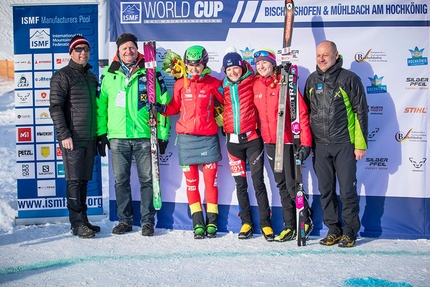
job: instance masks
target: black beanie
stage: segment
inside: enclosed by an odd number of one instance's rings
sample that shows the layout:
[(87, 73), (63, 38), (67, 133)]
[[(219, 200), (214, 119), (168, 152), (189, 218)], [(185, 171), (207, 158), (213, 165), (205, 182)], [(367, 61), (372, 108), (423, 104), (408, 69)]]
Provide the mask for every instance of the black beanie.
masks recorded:
[(138, 48), (137, 42), (138, 40), (136, 36), (130, 33), (122, 33), (118, 38), (116, 42), (117, 46), (118, 49), (120, 45), (126, 42), (131, 41), (135, 44), (136, 48)]
[(69, 43), (69, 53), (70, 55), (73, 49), (73, 48), (80, 44), (85, 44), (89, 46), (90, 47), (88, 40), (83, 37), (79, 35), (77, 35), (73, 37)]

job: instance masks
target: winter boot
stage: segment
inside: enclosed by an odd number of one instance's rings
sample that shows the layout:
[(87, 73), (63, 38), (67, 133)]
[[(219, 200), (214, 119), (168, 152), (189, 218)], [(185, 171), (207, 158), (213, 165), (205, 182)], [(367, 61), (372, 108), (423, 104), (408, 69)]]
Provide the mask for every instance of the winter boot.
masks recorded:
[(268, 226), (262, 228), (262, 232), (264, 236), (265, 239), (270, 242), (273, 241), (274, 241), (275, 235), (274, 237), (274, 233), (272, 227)]
[(194, 238), (197, 239), (203, 239), (205, 236), (206, 231), (205, 228), (205, 224), (204, 220), (203, 213), (202, 211), (198, 211), (192, 214), (192, 220), (194, 231)]
[(95, 236), (95, 232), (90, 229), (84, 224), (81, 225), (77, 227), (73, 227), (72, 230), (73, 235), (77, 235), (80, 238), (84, 238), (82, 239), (88, 238), (92, 238)]
[(292, 240), (296, 237), (296, 231), (292, 229), (288, 228), (284, 228), (279, 235), (277, 235), (274, 239), (274, 241), (281, 242)]
[(348, 236), (347, 235), (343, 235), (338, 243), (338, 247), (353, 247), (355, 244), (355, 240), (354, 240)]
[(207, 212), (206, 217), (207, 215), (206, 222), (206, 236), (209, 238), (214, 238), (216, 237), (217, 229), (218, 214), (216, 213), (211, 212)]
[(251, 224), (245, 223), (244, 223), (241, 228), (239, 232), (238, 237), (240, 239), (246, 239), (253, 235), (253, 229)]
[(216, 225), (212, 224), (208, 224), (206, 227), (206, 236), (209, 238), (215, 238), (217, 233), (217, 229)]

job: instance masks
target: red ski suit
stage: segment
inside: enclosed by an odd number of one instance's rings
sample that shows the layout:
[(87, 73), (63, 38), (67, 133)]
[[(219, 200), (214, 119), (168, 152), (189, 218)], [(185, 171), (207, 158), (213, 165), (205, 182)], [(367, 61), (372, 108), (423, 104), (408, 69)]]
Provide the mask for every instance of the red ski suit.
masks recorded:
[[(166, 106), (166, 110), (163, 115), (171, 115), (180, 114), (176, 124), (176, 131), (178, 135), (191, 135), (205, 137), (212, 137), (217, 135), (219, 128), (215, 120), (214, 111), (215, 98), (221, 103), (223, 99), (222, 97), (221, 82), (217, 79), (207, 74), (198, 76), (190, 77), (186, 78), (186, 86), (183, 78), (178, 79), (175, 84), (173, 97), (170, 103)], [(203, 177), (205, 184), (207, 211), (208, 218), (206, 223), (211, 223), (216, 225), (216, 219), (218, 212), (218, 197), (217, 176), (218, 162), (208, 162), (203, 165)], [(192, 215), (197, 212), (201, 214), (202, 210), (201, 198), (199, 190), (199, 175), (198, 164), (190, 164), (182, 167), (186, 179), (187, 191), (187, 196), (190, 209)], [(193, 217), (193, 226), (204, 224), (200, 215)]]
[[(257, 109), (260, 122), (260, 128), (263, 139), (266, 144), (276, 144), (276, 138), (277, 124), (280, 87), (279, 83), (280, 75), (275, 83), (275, 75), (270, 76), (266, 78), (266, 77), (257, 76), (253, 89), (254, 91), (254, 102)], [(300, 128), (300, 145), (312, 147), (312, 137), (309, 124), (309, 119), (307, 107), (299, 90), (298, 93), (299, 112)], [(287, 95), (285, 117), (284, 142), (286, 143), (292, 143), (292, 137), (290, 107), (289, 97)]]

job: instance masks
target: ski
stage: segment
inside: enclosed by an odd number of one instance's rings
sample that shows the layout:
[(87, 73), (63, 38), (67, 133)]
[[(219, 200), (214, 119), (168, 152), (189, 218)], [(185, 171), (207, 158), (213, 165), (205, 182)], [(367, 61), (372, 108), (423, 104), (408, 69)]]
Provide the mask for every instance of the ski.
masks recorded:
[(293, 151), (295, 162), (296, 217), (297, 227), (296, 225), (297, 237), (297, 242), (298, 246), (306, 246), (305, 221), (305, 194), (302, 179), (302, 163), (298, 158), (298, 150), (300, 146), (300, 131), (299, 108), (297, 87), (298, 71), (297, 66), (291, 64), (291, 60), (292, 56), (290, 50), (292, 38), (294, 18), (294, 4), (293, 0), (285, 0), (285, 16), (283, 44), (283, 48), (281, 54), (281, 67), (280, 94), (278, 108), (278, 119), (275, 158), (275, 172), (282, 172), (283, 162), (283, 158), (285, 119), (285, 114), (287, 94), (288, 92), (290, 107), (291, 125), (293, 141)]
[[(157, 118), (157, 110), (155, 106), (151, 105), (151, 108), (149, 112), (150, 116), (149, 122), (150, 124), (150, 139), (151, 153), (152, 175), (153, 197), (153, 203), (155, 210), (160, 210), (162, 205), (160, 182), (159, 159), (158, 139)], [(153, 105), (156, 101), (156, 41), (149, 41), (144, 43), (144, 51), (145, 63), (147, 82), (147, 90), (148, 102)]]
[(295, 174), (296, 204), (297, 240), (298, 246), (306, 246), (305, 221), (305, 194), (303, 186), (302, 171), (302, 162), (298, 158), (298, 150), (300, 146), (300, 132), (299, 109), (297, 86), (298, 70), (296, 65), (292, 65), (290, 69), (289, 77), (290, 77), (288, 90), (289, 96), (290, 105), (291, 125), (293, 140), (293, 147), (295, 162)]
[(283, 44), (283, 48), (281, 52), (281, 68), (280, 91), (278, 106), (277, 128), (275, 149), (274, 172), (279, 173), (283, 172), (284, 135), (285, 127), (285, 114), (287, 94), (290, 79), (289, 74), (289, 69), (291, 65), (291, 54), (290, 49), (292, 37), (294, 16), (294, 4), (292, 0), (285, 0), (285, 16)]

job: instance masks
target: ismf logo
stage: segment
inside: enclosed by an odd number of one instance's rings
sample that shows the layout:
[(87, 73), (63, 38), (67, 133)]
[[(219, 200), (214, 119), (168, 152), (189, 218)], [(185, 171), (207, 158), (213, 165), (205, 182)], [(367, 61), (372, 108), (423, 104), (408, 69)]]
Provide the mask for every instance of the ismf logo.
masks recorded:
[(30, 31), (30, 49), (49, 49), (50, 47), (51, 40), (50, 39), (50, 29), (48, 28), (40, 29), (29, 29)]
[(379, 77), (375, 74), (373, 78), (369, 77), (367, 78), (370, 80), (371, 86), (367, 86), (367, 93), (369, 94), (382, 93), (386, 93), (387, 91), (387, 86), (382, 84), (382, 79), (385, 77)]
[(120, 3), (121, 7), (121, 14), (120, 12), (121, 18), (121, 24), (140, 24), (142, 21), (142, 13), (141, 2), (122, 2)]
[(424, 49), (419, 49), (416, 45), (415, 49), (409, 49), (409, 51), (411, 54), (411, 58), (408, 58), (407, 61), (407, 65), (409, 66), (413, 66), (428, 65), (428, 59), (427, 57), (423, 57), (423, 53)]
[(31, 142), (32, 140), (32, 129), (28, 127), (24, 128), (23, 126), (22, 128), (18, 128), (17, 133), (18, 131), (18, 142)]

